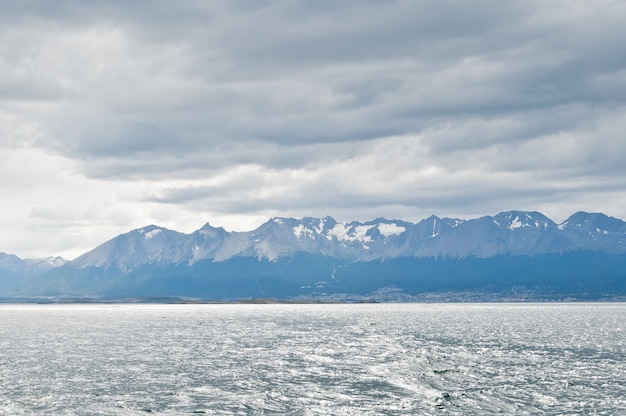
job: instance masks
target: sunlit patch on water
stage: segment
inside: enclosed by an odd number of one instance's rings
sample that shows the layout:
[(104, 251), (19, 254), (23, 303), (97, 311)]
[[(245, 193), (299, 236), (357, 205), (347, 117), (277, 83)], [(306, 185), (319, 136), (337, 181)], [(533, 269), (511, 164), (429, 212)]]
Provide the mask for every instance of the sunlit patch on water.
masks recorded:
[(232, 415), (263, 414), (320, 415), (469, 414), (618, 414), (626, 408), (626, 304), (363, 304), (351, 305), (0, 305), (0, 415), (56, 414), (61, 415), (169, 415), (192, 414)]

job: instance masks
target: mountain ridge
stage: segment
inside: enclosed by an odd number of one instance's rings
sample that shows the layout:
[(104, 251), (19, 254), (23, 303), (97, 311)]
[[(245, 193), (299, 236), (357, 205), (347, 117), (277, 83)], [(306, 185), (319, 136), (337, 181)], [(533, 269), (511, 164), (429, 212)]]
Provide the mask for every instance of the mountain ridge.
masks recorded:
[[(498, 286), (498, 276), (513, 274), (500, 263), (507, 257), (529, 269), (528, 273), (542, 273), (535, 265), (548, 257), (552, 263), (545, 266), (555, 277), (559, 272), (575, 274), (564, 260), (572, 261), (570, 254), (577, 253), (595, 261), (605, 256), (604, 261), (616, 266), (607, 272), (618, 295), (625, 291), (620, 260), (626, 257), (626, 221), (599, 213), (576, 212), (559, 225), (538, 211), (513, 211), (466, 220), (431, 216), (415, 223), (394, 219), (378, 218), (368, 221), (337, 222), (333, 217), (271, 218), (253, 231), (231, 232), (207, 223), (196, 231), (186, 234), (152, 224), (129, 231), (105, 242), (71, 261), (40, 262), (49, 266), (26, 273), (26, 264), (37, 264), (37, 260), (23, 260), (11, 255), (0, 256), (0, 295), (110, 296), (141, 295), (143, 290), (154, 296), (176, 295), (211, 297), (211, 291), (203, 288), (220, 281), (221, 293), (252, 293), (269, 296), (273, 293), (291, 296), (322, 293), (331, 286), (359, 293), (368, 280), (379, 290), (391, 284), (412, 288), (423, 270), (432, 269), (432, 276), (441, 276), (446, 267), (452, 267), (448, 273), (460, 287), (474, 287), (461, 282), (472, 278), (470, 270), (457, 269), (461, 264), (497, 270), (484, 290)], [(230, 284), (243, 276), (251, 277), (249, 284), (260, 288), (262, 279), (271, 281), (272, 290), (235, 290)], [(585, 287), (589, 286), (603, 265), (589, 264), (587, 276), (579, 276)], [(280, 283), (292, 289), (288, 291), (279, 288)], [(518, 277), (521, 282), (528, 280), (521, 273)], [(162, 293), (151, 293), (160, 286)], [(337, 281), (338, 276), (343, 276), (343, 283)], [(187, 284), (190, 290), (181, 290)], [(344, 287), (347, 280), (352, 286)]]

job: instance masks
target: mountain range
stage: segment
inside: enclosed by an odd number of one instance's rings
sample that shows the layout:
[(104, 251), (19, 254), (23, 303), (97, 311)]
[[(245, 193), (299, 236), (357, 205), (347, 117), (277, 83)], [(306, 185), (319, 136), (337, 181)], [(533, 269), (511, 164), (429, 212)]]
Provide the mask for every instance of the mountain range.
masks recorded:
[(247, 232), (230, 232), (207, 224), (189, 235), (151, 224), (118, 236), (71, 261), (56, 258), (26, 261), (0, 252), (0, 296), (16, 299), (67, 298), (90, 299), (171, 298), (210, 300), (237, 300), (254, 298), (291, 299), (412, 301), (417, 300), (489, 300), (622, 299), (626, 294), (626, 222), (600, 213), (577, 212), (559, 225), (539, 212), (509, 211), (492, 216), (463, 220), (432, 216), (416, 223), (380, 218), (366, 222), (338, 222), (332, 218), (272, 218), (255, 230)]

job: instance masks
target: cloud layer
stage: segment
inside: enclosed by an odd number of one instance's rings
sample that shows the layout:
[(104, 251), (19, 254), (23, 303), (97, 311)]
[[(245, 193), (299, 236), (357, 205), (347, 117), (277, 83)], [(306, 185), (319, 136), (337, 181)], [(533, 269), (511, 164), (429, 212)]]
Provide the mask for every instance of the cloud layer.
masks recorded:
[(601, 211), (626, 219), (626, 68), (626, 6), (622, 1), (416, 2), (399, 1), (319, 2), (85, 2), (64, 0), (56, 2), (34, 1), (4, 3), (0, 26), (0, 190), (4, 195), (0, 213), (0, 249), (26, 257), (59, 254), (73, 257), (120, 232), (152, 222), (189, 232), (207, 221), (231, 229), (250, 229), (271, 216), (333, 215), (339, 219), (368, 219), (381, 216), (418, 220), (432, 213), (466, 218), (515, 208), (541, 210), (558, 222), (577, 210)]

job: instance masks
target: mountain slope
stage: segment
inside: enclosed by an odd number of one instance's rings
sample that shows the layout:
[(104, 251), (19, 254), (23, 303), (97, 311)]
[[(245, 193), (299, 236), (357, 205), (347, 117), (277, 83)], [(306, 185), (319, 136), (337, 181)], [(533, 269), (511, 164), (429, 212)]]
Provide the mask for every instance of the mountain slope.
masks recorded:
[(153, 225), (151, 225), (121, 235), (99, 246), (95, 249), (79, 257), (70, 263), (74, 268), (81, 269), (89, 267), (94, 267), (106, 269), (117, 269), (122, 275), (142, 264), (167, 264), (180, 262), (186, 259), (187, 254), (183, 247), (188, 239), (188, 235)]

